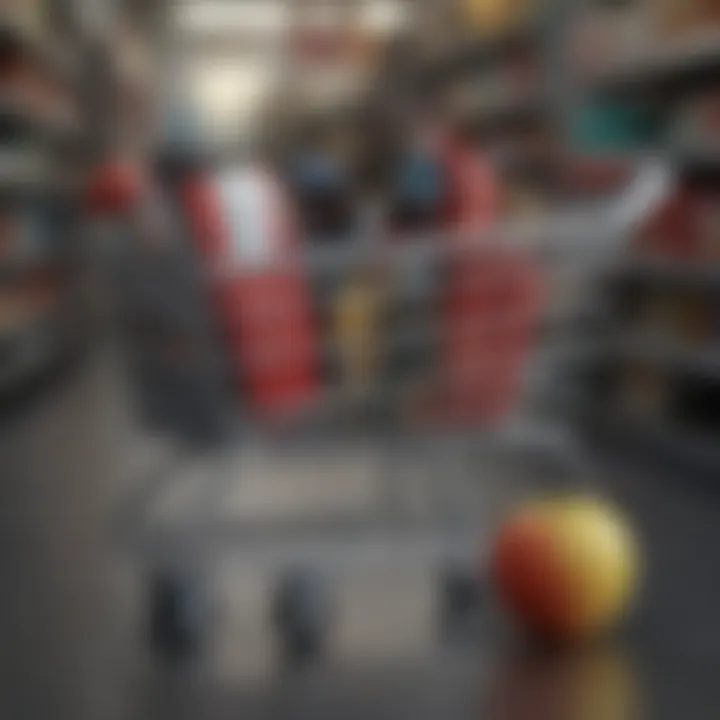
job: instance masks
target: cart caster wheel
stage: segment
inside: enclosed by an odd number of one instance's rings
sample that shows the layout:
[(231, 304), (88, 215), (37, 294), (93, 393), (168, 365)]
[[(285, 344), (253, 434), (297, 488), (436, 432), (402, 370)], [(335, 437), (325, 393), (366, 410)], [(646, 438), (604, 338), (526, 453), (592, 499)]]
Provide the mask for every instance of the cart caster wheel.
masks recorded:
[(461, 565), (449, 565), (441, 570), (440, 576), (439, 599), (440, 621), (444, 637), (448, 639), (465, 636), (476, 620), (480, 603), (480, 582), (476, 571), (471, 567), (465, 567)]
[(275, 590), (273, 608), (275, 625), (280, 645), (286, 660), (293, 662), (301, 662), (310, 661), (321, 656), (325, 651), (334, 613), (333, 602), (329, 585), (326, 579), (314, 571), (305, 569), (296, 569), (285, 573), (279, 580)]
[(179, 661), (194, 658), (199, 654), (207, 628), (206, 602), (201, 583), (192, 576), (173, 571), (156, 572), (150, 579), (149, 596), (149, 638), (151, 646), (156, 655), (167, 660)]

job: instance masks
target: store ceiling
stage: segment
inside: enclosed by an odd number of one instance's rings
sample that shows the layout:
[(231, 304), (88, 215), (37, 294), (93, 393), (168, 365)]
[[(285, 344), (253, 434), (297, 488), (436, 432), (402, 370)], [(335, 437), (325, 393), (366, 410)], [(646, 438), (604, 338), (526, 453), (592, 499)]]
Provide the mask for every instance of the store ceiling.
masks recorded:
[[(368, 82), (370, 55), (363, 57), (362, 41), (357, 45), (357, 37), (382, 38), (394, 34), (408, 22), (408, 0), (174, 0), (169, 16), (176, 50), (188, 69), (184, 75), (195, 104), (212, 128), (213, 136), (235, 132), (241, 126), (245, 132), (262, 117), (262, 110), (279, 94), (296, 109), (306, 107), (320, 108), (347, 102), (361, 93)], [(352, 32), (339, 45), (340, 54), (325, 56), (322, 48), (317, 57), (313, 57), (315, 45), (323, 46), (323, 36), (348, 31)]]

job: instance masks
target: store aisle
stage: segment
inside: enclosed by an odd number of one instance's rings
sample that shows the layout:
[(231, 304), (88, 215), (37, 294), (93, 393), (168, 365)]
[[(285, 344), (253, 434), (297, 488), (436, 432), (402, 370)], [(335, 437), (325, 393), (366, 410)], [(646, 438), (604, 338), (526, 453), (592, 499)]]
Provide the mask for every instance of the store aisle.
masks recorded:
[[(113, 544), (108, 514), (128, 475), (121, 458), (153, 453), (130, 421), (117, 364), (101, 361), (64, 386), (3, 437), (2, 530), (2, 651), (8, 685), (2, 695), (7, 717), (188, 719), (337, 717), (502, 718), (512, 703), (533, 698), (538, 683), (552, 683), (558, 659), (518, 656), (518, 647), (507, 640), (490, 601), (473, 639), (454, 649), (443, 643), (437, 615), (437, 578), (420, 566), (348, 573), (338, 588), (339, 624), (331, 649), (333, 661), (297, 674), (281, 670), (267, 612), (272, 578), (249, 559), (221, 558), (213, 567), (214, 621), (202, 663), (171, 667), (151, 657), (146, 643), (141, 567), (133, 565), (122, 547)], [(714, 618), (720, 601), (720, 587), (714, 572), (720, 540), (720, 497), (710, 489), (628, 465), (606, 450), (602, 486), (622, 504), (637, 526), (648, 557), (645, 590), (626, 639), (597, 661), (605, 673), (620, 674), (649, 709), (653, 718), (709, 717), (720, 702), (714, 679), (720, 663), (720, 638)], [(576, 676), (574, 670), (560, 674), (572, 683), (588, 683), (586, 670)], [(628, 717), (644, 717), (634, 710)]]
[(0, 576), (3, 580), (0, 595), (0, 652), (3, 668), (0, 716), (22, 718), (50, 717), (76, 720), (117, 717), (119, 694), (113, 665), (117, 625), (110, 580), (112, 550), (106, 524), (107, 490), (118, 467), (110, 413), (112, 381), (104, 362), (86, 361), (42, 396), (21, 416), (0, 430), (1, 481), (0, 486)]

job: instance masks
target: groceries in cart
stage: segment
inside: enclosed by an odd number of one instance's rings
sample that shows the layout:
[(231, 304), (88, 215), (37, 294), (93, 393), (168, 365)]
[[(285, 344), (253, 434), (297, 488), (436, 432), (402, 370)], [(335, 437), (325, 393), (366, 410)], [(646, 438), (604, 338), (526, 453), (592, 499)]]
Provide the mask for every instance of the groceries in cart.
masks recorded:
[(369, 397), (377, 383), (383, 369), (382, 344), (382, 335), (385, 329), (384, 306), (386, 302), (387, 289), (383, 287), (383, 281), (380, 273), (368, 269), (364, 271), (352, 273), (337, 292), (335, 303), (335, 339), (337, 346), (341, 386), (346, 389), (349, 395), (359, 400), (364, 396)]
[[(539, 271), (533, 259), (503, 248), (505, 241), (482, 234), (497, 216), (497, 190), (492, 174), (461, 135), (444, 132), (430, 145), (442, 169), (443, 196), (430, 187), (432, 198), (423, 199), (445, 214), (441, 226), (427, 238), (408, 236), (398, 245), (393, 232), (385, 237), (356, 237), (352, 244), (304, 246), (295, 211), (300, 201), (295, 191), (295, 208), (278, 177), (267, 165), (250, 163), (214, 172), (197, 173), (185, 186), (184, 196), (193, 237), (209, 271), (210, 293), (237, 391), (250, 414), (276, 423), (341, 402), (397, 404), (387, 391), (397, 389), (436, 423), (495, 419), (509, 408), (517, 388), (541, 300)], [(427, 169), (412, 167), (408, 172), (428, 190)], [(398, 311), (407, 287), (413, 286), (413, 308)], [(305, 158), (302, 167), (318, 165)], [(427, 259), (428, 245), (436, 250)]]
[(321, 131), (310, 129), (305, 135), (302, 148), (294, 153), (287, 170), (285, 180), (293, 198), (299, 231), (307, 241), (313, 244), (325, 245), (346, 242), (353, 237), (357, 212), (352, 178), (350, 174), (345, 150), (340, 137), (326, 138)]
[(311, 312), (310, 287), (301, 267), (296, 228), (288, 201), (277, 179), (266, 169), (250, 166), (223, 171), (216, 176), (200, 176), (186, 189), (195, 239), (202, 249), (212, 276), (211, 292), (229, 357), (236, 388), (246, 397), (259, 415), (276, 419), (291, 416), (314, 398), (318, 390), (316, 333)]

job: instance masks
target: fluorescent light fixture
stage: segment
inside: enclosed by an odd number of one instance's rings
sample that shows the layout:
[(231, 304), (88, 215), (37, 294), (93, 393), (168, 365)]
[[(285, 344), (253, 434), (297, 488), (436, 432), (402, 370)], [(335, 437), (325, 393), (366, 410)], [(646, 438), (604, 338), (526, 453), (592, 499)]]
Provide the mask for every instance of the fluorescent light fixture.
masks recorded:
[(189, 70), (187, 77), (194, 103), (207, 126), (214, 131), (227, 132), (244, 124), (252, 123), (272, 91), (278, 78), (277, 66), (260, 61), (252, 61), (247, 59), (234, 61), (220, 61), (213, 59), (195, 63)]
[(286, 29), (288, 21), (288, 7), (283, 0), (245, 0), (241, 1), (221, 0), (186, 0), (175, 7), (175, 25), (184, 32), (207, 33), (236, 31), (246, 33), (279, 34)]
[(361, 25), (368, 30), (382, 34), (390, 34), (402, 29), (408, 22), (408, 11), (405, 2), (394, 0), (367, 0), (361, 7), (359, 14)]

